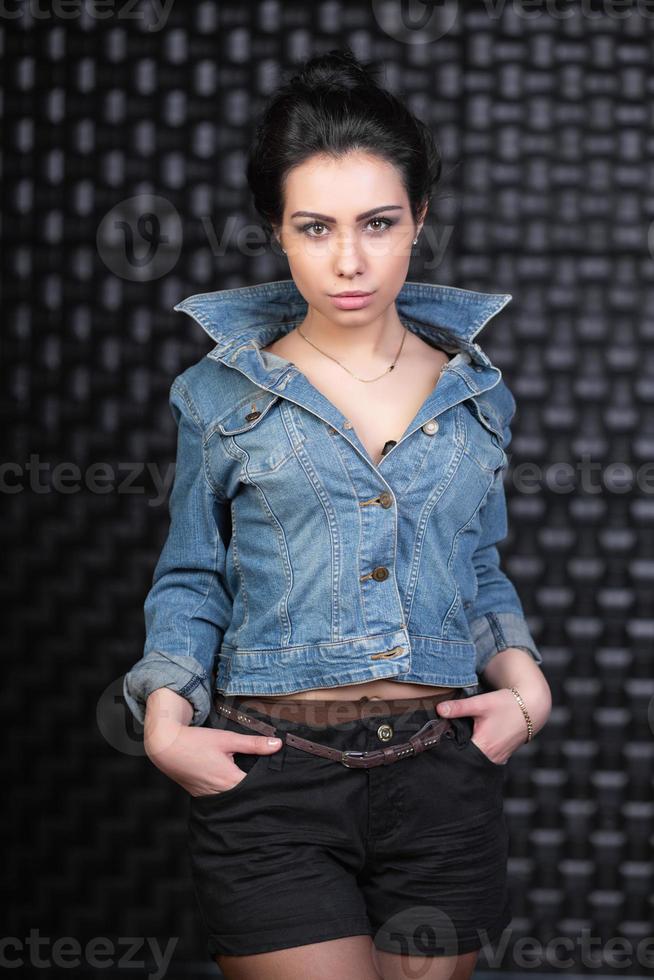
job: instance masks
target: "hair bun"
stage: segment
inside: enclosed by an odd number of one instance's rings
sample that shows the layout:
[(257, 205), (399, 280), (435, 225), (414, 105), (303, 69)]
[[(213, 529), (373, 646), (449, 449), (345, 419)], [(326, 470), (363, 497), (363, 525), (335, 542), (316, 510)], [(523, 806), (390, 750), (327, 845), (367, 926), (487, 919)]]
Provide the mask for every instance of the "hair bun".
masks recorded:
[(246, 176), (256, 210), (263, 219), (265, 230), (280, 243), (283, 226), (287, 177), (293, 170), (312, 158), (330, 157), (340, 162), (351, 152), (365, 153), (394, 166), (408, 197), (415, 230), (424, 221), (433, 190), (440, 177), (441, 165), (440, 152), (428, 127), (410, 111), (403, 101), (384, 85), (384, 62), (361, 63), (348, 46), (318, 54), (293, 67), (282, 83), (269, 96), (256, 123), (247, 159)]
[(378, 70), (373, 63), (362, 64), (348, 47), (344, 49), (333, 49), (326, 53), (313, 57), (304, 64), (301, 70), (292, 78), (290, 82), (310, 88), (340, 88), (349, 91), (362, 88), (379, 87), (373, 73)]

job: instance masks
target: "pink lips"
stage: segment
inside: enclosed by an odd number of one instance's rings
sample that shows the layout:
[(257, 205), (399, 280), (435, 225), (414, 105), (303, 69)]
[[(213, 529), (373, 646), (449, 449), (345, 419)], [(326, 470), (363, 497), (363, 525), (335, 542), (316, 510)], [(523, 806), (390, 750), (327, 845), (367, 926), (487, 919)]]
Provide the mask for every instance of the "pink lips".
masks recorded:
[(366, 306), (371, 300), (374, 294), (358, 291), (353, 292), (346, 292), (331, 296), (332, 303), (339, 309), (348, 310), (360, 309)]

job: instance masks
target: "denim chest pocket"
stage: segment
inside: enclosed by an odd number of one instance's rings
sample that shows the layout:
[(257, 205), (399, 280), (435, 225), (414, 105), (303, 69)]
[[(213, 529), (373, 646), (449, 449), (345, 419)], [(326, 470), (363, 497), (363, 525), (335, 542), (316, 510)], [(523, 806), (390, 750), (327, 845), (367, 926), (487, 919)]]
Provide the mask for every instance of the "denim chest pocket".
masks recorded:
[(469, 411), (467, 416), (466, 435), (466, 453), (485, 471), (494, 472), (507, 465), (508, 459), (503, 446), (503, 442), (499, 425), (493, 417), (487, 414), (477, 405), (473, 405), (471, 399), (465, 403)]
[(296, 450), (305, 440), (306, 436), (291, 405), (275, 393), (266, 392), (244, 400), (226, 416), (217, 422), (217, 430), (225, 440), (225, 447), (229, 455), (238, 459), (249, 476), (255, 477), (275, 473), (293, 459), (297, 459)]

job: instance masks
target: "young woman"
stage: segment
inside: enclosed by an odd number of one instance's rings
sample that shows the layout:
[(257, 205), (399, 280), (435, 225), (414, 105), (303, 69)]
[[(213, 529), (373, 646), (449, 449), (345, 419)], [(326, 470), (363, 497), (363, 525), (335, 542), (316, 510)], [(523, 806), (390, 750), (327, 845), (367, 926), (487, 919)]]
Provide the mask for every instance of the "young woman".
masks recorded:
[(266, 105), (246, 170), (256, 208), (288, 259), (292, 279), (192, 296), (174, 308), (191, 314), (217, 343), (209, 353), (174, 380), (169, 401), (180, 432), (169, 531), (145, 605), (145, 654), (125, 677), (125, 700), (144, 726), (145, 747), (153, 763), (190, 793), (189, 850), (197, 898), (210, 935), (208, 949), (228, 980), (372, 980), (419, 975), (424, 978), (470, 977), (483, 942), (497, 940), (511, 918), (507, 888), (507, 834), (502, 801), (504, 766), (513, 752), (544, 725), (551, 709), (550, 692), (514, 586), (500, 568), (497, 545), (507, 533), (503, 479), (515, 403), (500, 374), (473, 337), (512, 297), (404, 281), (440, 172), (439, 155), (426, 127), (347, 50), (311, 59)]

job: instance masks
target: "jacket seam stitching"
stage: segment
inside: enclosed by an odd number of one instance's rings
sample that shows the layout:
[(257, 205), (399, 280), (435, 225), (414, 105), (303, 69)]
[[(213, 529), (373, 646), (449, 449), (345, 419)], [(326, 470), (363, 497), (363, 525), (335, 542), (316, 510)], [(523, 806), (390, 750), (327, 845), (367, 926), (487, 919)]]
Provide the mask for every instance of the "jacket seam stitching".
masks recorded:
[(505, 648), (509, 646), (508, 642), (507, 642), (500, 622), (497, 616), (491, 612), (485, 613), (485, 615), (488, 622), (493, 633), (494, 639), (497, 645), (501, 648)]
[(220, 501), (224, 503), (228, 500), (226, 492), (223, 488), (214, 483), (208, 472), (207, 463), (208, 450), (206, 430), (203, 420), (194, 403), (186, 386), (178, 377), (173, 381), (172, 389), (178, 391), (188, 408), (192, 419), (200, 433), (202, 444), (202, 449), (203, 473), (205, 484), (209, 491)]
[(192, 610), (186, 621), (185, 635), (187, 656), (190, 656), (192, 647), (190, 628), (199, 611), (205, 606), (209, 599), (214, 578), (218, 576), (218, 555), (221, 544), (220, 534), (210, 507), (210, 495), (215, 496), (208, 478), (206, 470), (206, 449), (203, 437), (203, 427), (201, 418), (184, 384), (176, 378), (171, 387), (179, 392), (190, 412), (192, 420), (199, 432), (202, 443), (202, 464), (203, 484), (205, 491), (203, 495), (203, 505), (207, 510), (208, 523), (213, 531), (213, 556), (211, 565), (202, 576), (204, 595)]

